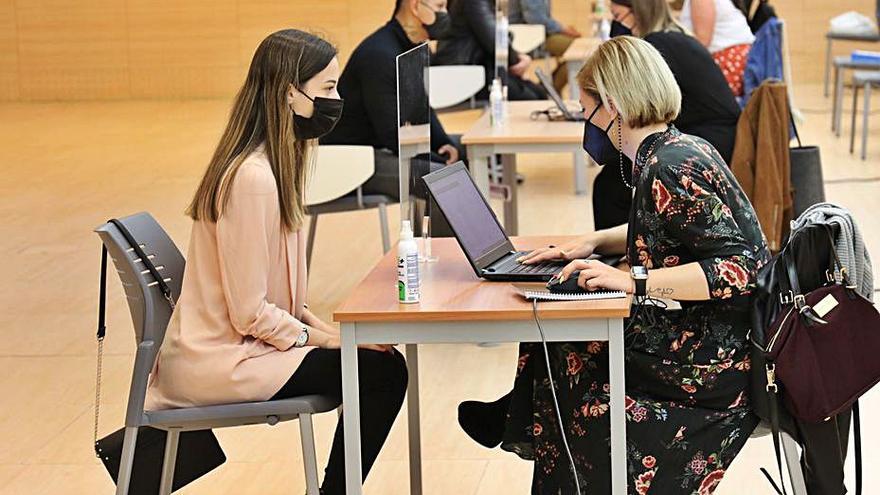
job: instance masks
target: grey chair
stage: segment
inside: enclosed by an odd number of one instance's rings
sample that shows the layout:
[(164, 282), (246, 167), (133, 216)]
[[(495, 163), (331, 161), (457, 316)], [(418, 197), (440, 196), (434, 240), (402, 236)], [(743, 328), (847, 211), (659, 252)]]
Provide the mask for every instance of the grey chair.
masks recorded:
[(863, 91), (863, 114), (861, 144), (861, 160), (866, 160), (867, 150), (867, 144), (869, 132), (869, 125), (871, 110), (871, 96), (873, 87), (880, 87), (880, 70), (875, 71), (855, 71), (853, 77), (853, 100), (850, 145), (850, 153), (854, 153), (854, 148), (856, 129), (856, 119), (859, 91), (861, 88)]
[[(147, 426), (168, 431), (159, 495), (171, 494), (179, 433), (187, 431), (256, 424), (274, 425), (282, 421), (299, 420), (302, 443), (307, 495), (318, 495), (319, 491), (313, 428), (311, 415), (332, 410), (339, 406), (339, 401), (326, 397), (314, 395), (275, 401), (243, 403), (153, 411), (144, 410), (145, 397), (149, 375), (164, 337), (165, 330), (171, 315), (171, 310), (156, 282), (115, 225), (106, 222), (95, 230), (106, 247), (120, 277), (133, 322), (137, 346), (125, 418), (125, 432), (116, 493), (122, 495), (128, 493), (139, 426)], [(149, 213), (139, 213), (120, 219), (163, 277), (176, 300), (180, 293), (185, 261), (178, 248)]]
[(307, 240), (307, 266), (310, 268), (317, 229), (318, 216), (326, 214), (378, 208), (383, 253), (390, 251), (390, 238), (387, 214), (387, 205), (394, 202), (390, 197), (378, 194), (363, 194), (362, 185), (375, 173), (375, 162), (374, 149), (370, 146), (346, 145), (322, 145), (318, 148), (315, 165), (306, 192), (306, 203), (310, 221)]

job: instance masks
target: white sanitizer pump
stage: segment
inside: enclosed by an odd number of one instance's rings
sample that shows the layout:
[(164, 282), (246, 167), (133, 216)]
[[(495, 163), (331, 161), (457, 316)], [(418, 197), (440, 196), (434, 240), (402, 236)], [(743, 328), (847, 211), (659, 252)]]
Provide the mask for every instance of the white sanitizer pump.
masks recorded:
[(397, 264), (398, 278), (398, 294), (400, 303), (418, 303), (420, 299), (419, 251), (418, 246), (415, 240), (410, 220), (403, 220), (401, 228), (400, 239), (398, 246)]

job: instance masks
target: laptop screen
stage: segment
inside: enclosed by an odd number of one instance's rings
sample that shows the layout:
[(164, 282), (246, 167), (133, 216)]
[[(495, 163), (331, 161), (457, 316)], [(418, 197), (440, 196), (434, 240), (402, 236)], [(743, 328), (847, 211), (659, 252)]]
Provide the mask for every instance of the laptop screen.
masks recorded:
[(465, 253), (471, 261), (476, 262), (501, 246), (510, 246), (510, 242), (464, 165), (459, 163), (426, 176), (425, 180), (433, 197), (449, 223)]
[(568, 117), (570, 111), (553, 85), (552, 81), (549, 78), (540, 68), (537, 68), (535, 73), (550, 98), (564, 114)]

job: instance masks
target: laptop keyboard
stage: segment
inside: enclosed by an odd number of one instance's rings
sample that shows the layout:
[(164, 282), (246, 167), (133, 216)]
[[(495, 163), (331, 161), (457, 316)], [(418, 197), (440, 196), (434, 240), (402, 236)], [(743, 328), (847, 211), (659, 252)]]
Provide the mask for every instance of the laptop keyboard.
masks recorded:
[(516, 262), (516, 258), (528, 252), (523, 252), (521, 253), (517, 253), (509, 258), (506, 262), (502, 263), (499, 267), (500, 271), (504, 273), (515, 274), (554, 274), (561, 269), (559, 262), (546, 262), (534, 265), (527, 265)]

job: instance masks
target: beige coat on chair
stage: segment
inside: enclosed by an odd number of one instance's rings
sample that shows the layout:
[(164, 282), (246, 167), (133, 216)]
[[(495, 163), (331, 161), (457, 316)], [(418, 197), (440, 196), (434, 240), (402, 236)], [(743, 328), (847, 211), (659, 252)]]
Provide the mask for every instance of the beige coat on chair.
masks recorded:
[(306, 275), (304, 237), (300, 231), (289, 233), (282, 229), (276, 182), (267, 157), (261, 148), (244, 159), (229, 191), (229, 202), (218, 222), (197, 221), (193, 224), (181, 295), (167, 329), (164, 341), (151, 375), (146, 404), (146, 410), (263, 400), (271, 398), (286, 382), (297, 368), (310, 348), (292, 348), (304, 325), (301, 321), (306, 293)]

